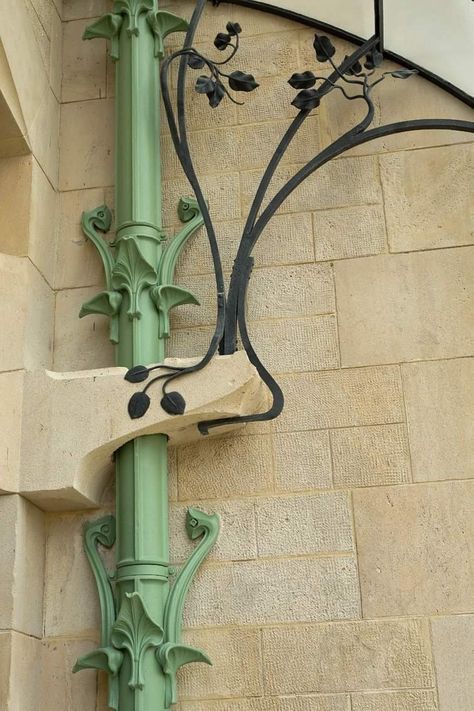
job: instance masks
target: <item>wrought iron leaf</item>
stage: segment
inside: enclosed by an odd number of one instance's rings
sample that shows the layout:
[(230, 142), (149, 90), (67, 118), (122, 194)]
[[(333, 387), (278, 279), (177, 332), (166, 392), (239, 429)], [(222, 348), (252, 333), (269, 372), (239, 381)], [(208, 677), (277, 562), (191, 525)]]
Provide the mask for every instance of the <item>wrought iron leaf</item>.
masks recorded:
[(402, 70), (398, 70), (391, 72), (390, 73), (391, 76), (395, 78), (404, 79), (408, 78), (413, 75), (418, 73), (417, 70), (413, 70), (406, 69)]
[(125, 376), (125, 380), (132, 383), (137, 383), (145, 381), (148, 377), (150, 371), (145, 366), (139, 365), (128, 370)]
[(336, 52), (335, 47), (327, 36), (320, 36), (315, 34), (313, 45), (316, 52), (316, 57), (319, 62), (324, 62), (328, 61), (328, 59), (333, 57)]
[(224, 51), (228, 47), (231, 42), (231, 35), (226, 33), (218, 33), (214, 41), (215, 47), (220, 51)]
[[(348, 68), (345, 72), (345, 74), (350, 75), (356, 75), (361, 73), (363, 68), (361, 63), (358, 60)], [(349, 58), (347, 54), (344, 59), (344, 61), (348, 60)]]
[(366, 55), (366, 60), (364, 64), (364, 67), (369, 70), (373, 70), (381, 65), (383, 61), (383, 54), (377, 50), (374, 50)]
[(150, 398), (146, 393), (142, 392), (136, 392), (130, 399), (128, 406), (128, 412), (131, 419), (138, 419), (144, 416), (148, 410), (150, 405)]
[(298, 93), (298, 94), (291, 104), (302, 111), (310, 111), (319, 106), (320, 104), (320, 95), (316, 90), (312, 89), (307, 89)]
[(203, 75), (198, 77), (196, 82), (195, 89), (197, 93), (204, 94), (208, 94), (214, 90), (215, 83), (210, 77)]
[(195, 54), (190, 54), (188, 58), (188, 66), (193, 69), (200, 69), (204, 67), (205, 65), (205, 61), (200, 57)]
[(168, 414), (176, 416), (184, 414), (186, 407), (186, 402), (183, 396), (178, 392), (172, 392), (165, 394), (161, 401), (161, 406)]
[(317, 80), (313, 72), (309, 71), (306, 71), (301, 73), (294, 73), (291, 77), (288, 82), (293, 88), (298, 89), (308, 89), (314, 87)]
[(241, 33), (242, 32), (242, 28), (239, 23), (235, 22), (228, 22), (226, 26), (227, 31), (231, 36), (235, 36)]
[(229, 85), (234, 91), (249, 92), (254, 91), (259, 85), (256, 81), (253, 75), (245, 73), (241, 71), (235, 71), (230, 74), (229, 79)]
[(223, 99), (225, 95), (225, 91), (223, 86), (218, 81), (214, 85), (212, 90), (207, 93), (209, 101), (209, 105), (213, 108), (217, 108)]

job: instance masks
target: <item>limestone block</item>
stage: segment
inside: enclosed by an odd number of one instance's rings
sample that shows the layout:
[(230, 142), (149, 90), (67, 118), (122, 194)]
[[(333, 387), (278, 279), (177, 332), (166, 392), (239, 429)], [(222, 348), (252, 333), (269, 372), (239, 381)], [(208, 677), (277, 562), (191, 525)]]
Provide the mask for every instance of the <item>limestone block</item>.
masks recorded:
[[(257, 555), (257, 545), (255, 519), (255, 507), (253, 501), (239, 501), (223, 501), (199, 502), (199, 508), (209, 513), (218, 513), (221, 526), (218, 540), (206, 560), (216, 560), (227, 561), (256, 559)], [(185, 525), (187, 505), (179, 504), (173, 504), (170, 508), (170, 554), (173, 564), (183, 563), (193, 551), (196, 544), (190, 541), (185, 529)]]
[(335, 210), (322, 210), (313, 214), (314, 226), (315, 252), (318, 261), (356, 257), (379, 254), (386, 251), (385, 218), (382, 206), (373, 205), (351, 207)]
[(190, 291), (196, 297), (199, 302), (199, 309), (194, 305), (184, 305), (178, 309), (175, 309), (171, 319), (172, 328), (181, 328), (208, 325), (214, 326), (216, 321), (217, 307), (217, 301), (215, 279), (209, 275), (202, 276), (187, 276), (180, 279), (179, 286)]
[(347, 552), (353, 550), (352, 520), (350, 499), (346, 493), (328, 492), (310, 496), (298, 496), (268, 499), (258, 499), (255, 506), (256, 512), (257, 536), (259, 555), (263, 557), (270, 556), (303, 555), (332, 552)]
[(109, 0), (63, 0), (63, 21), (67, 21), (84, 18), (92, 18), (103, 15), (110, 10), (110, 4)]
[(474, 561), (474, 529), (473, 508), (474, 482), (450, 482), (422, 485), (409, 485), (387, 489), (359, 489), (354, 492), (355, 522), (364, 617), (371, 617), (472, 611), (474, 601), (471, 572)]
[[(239, 124), (250, 124), (254, 123), (267, 122), (271, 120), (293, 118), (295, 115), (295, 109), (291, 104), (295, 95), (294, 90), (281, 76), (273, 77), (264, 77), (258, 76), (259, 87), (257, 91), (253, 92), (246, 96), (244, 105), (237, 108), (237, 119)], [(260, 17), (263, 13), (254, 13), (254, 18)], [(296, 141), (301, 143), (300, 133)], [(307, 153), (304, 160), (308, 159)]]
[(0, 702), (2, 709), (8, 709), (8, 705), (10, 685), (11, 650), (11, 633), (2, 632), (0, 635)]
[(382, 367), (323, 372), (314, 374), (298, 374), (291, 376), (283, 376), (279, 380), (285, 395), (285, 409), (275, 425), (278, 431), (293, 431), (394, 423), (401, 422), (404, 418), (401, 383), (399, 369), (395, 366)]
[(367, 365), (421, 359), (432, 359), (472, 355), (474, 344), (472, 297), (470, 293), (471, 276), (474, 266), (474, 247), (390, 256), (386, 255), (336, 262), (335, 270), (342, 366)]
[(0, 581), (0, 629), (13, 629), (31, 636), (42, 637), (42, 628), (44, 558), (44, 544), (45, 540), (43, 514), (34, 506), (17, 495), (0, 496), (0, 519), (2, 526), (1, 566), (3, 571)]
[(474, 477), (474, 460), (472, 456), (474, 441), (474, 423), (472, 415), (474, 411), (474, 359), (460, 359), (455, 360), (403, 365), (402, 372), (407, 412), (414, 480), (419, 481)]
[(434, 618), (431, 623), (432, 627), (433, 649), (437, 677), (440, 706), (438, 711), (465, 711), (473, 706), (474, 694), (474, 680), (472, 672), (474, 665), (474, 615)]
[[(270, 222), (256, 246), (253, 253), (256, 267), (296, 264), (301, 264), (314, 261), (314, 251), (311, 218), (309, 212), (277, 216)], [(214, 273), (210, 254), (208, 241), (203, 228), (187, 245), (180, 258), (177, 269), (178, 279), (183, 275)], [(223, 270), (230, 272), (237, 253), (238, 246), (243, 234), (244, 225), (242, 221), (216, 223), (216, 231), (219, 242)]]
[(251, 323), (249, 330), (253, 345), (260, 358), (265, 365), (273, 374), (306, 371), (313, 371), (333, 369), (339, 367), (339, 355), (337, 329), (335, 315), (324, 316), (301, 319), (289, 319)]
[[(130, 398), (140, 388), (125, 381), (126, 368), (118, 368), (72, 373), (37, 372), (27, 374), (25, 383), (29, 396), (25, 403), (23, 420), (22, 465), (21, 492), (45, 509), (67, 509), (74, 505), (80, 508), (97, 505), (108, 478), (109, 465), (112, 454), (125, 443), (139, 436), (160, 433), (167, 434), (173, 443), (202, 438), (196, 426), (200, 421), (259, 412), (267, 406), (267, 392), (256, 371), (242, 351), (231, 356), (216, 357), (206, 368), (182, 380), (178, 387), (187, 403), (186, 413), (177, 418), (165, 413), (160, 404), (161, 396), (159, 389), (153, 397), (151, 407), (142, 419), (131, 420), (126, 407)], [(194, 364), (194, 360), (166, 361), (183, 366)]]
[(41, 645), (40, 641), (31, 637), (14, 632), (0, 635), (0, 702), (2, 711), (35, 711), (38, 707), (38, 697), (41, 686), (41, 666), (38, 662), (41, 654)]
[(56, 371), (69, 371), (82, 370), (113, 366), (115, 362), (114, 348), (109, 339), (109, 320), (106, 316), (94, 315), (79, 320), (80, 308), (84, 303), (97, 294), (100, 288), (96, 287), (81, 288), (59, 291), (56, 295), (54, 352), (54, 367)]
[[(330, 162), (304, 181), (280, 208), (280, 212), (302, 212), (332, 208), (371, 204), (380, 204), (382, 200), (381, 190), (378, 174), (378, 167), (375, 157), (345, 157)], [(242, 200), (245, 211), (249, 207), (261, 178), (261, 171), (245, 171), (242, 182)], [(300, 166), (293, 167), (282, 166), (276, 173), (272, 183), (274, 192), (284, 185), (297, 171)]]
[(34, 159), (32, 168), (31, 204), (29, 257), (49, 284), (53, 285), (53, 277), (56, 254), (59, 199), (57, 194), (37, 162)]
[(106, 96), (106, 61), (107, 51), (106, 40), (96, 39), (92, 41), (84, 41), (82, 37), (84, 31), (93, 21), (92, 19), (80, 20), (65, 23), (63, 38), (64, 43), (62, 89), (61, 96), (62, 102), (81, 101), (89, 99), (100, 99)]
[[(430, 690), (420, 690), (418, 691), (400, 691), (381, 693), (376, 692), (365, 694), (357, 694), (352, 696), (352, 711), (438, 711), (438, 707), (436, 697), (436, 691)], [(448, 707), (453, 711), (452, 707)]]
[(61, 149), (60, 182), (61, 190), (71, 190), (106, 186), (113, 185), (114, 181), (113, 167), (114, 161), (114, 102), (109, 99), (100, 99), (63, 104), (61, 112)]
[(400, 484), (411, 480), (409, 447), (406, 428), (404, 424), (396, 424), (383, 426), (363, 427), (333, 430), (330, 434), (334, 471), (334, 479), (336, 486), (346, 487), (363, 486), (374, 486), (386, 484)]
[[(52, 15), (50, 57), (50, 62), (49, 77), (52, 90), (55, 96), (59, 101), (61, 97), (61, 87), (63, 67), (62, 61), (63, 51), (63, 27), (58, 8), (53, 10)], [(52, 6), (55, 1), (59, 2), (59, 0), (52, 0)]]
[(294, 492), (307, 490), (328, 488), (332, 486), (331, 455), (328, 431), (304, 431), (292, 433), (275, 433), (273, 437), (276, 488), (282, 491)]
[[(29, 370), (51, 367), (53, 356), (54, 306), (54, 294), (49, 285), (35, 266), (28, 262), (26, 266), (26, 289), (22, 297), (26, 303), (26, 312), (24, 342), (24, 367)], [(14, 314), (17, 318), (19, 314)]]
[(166, 345), (166, 353), (168, 357), (176, 357), (183, 358), (190, 357), (197, 354), (204, 355), (207, 351), (213, 335), (214, 329), (212, 325), (202, 327), (178, 329), (172, 329), (170, 338)]
[(203, 440), (180, 448), (178, 452), (178, 481), (179, 499), (188, 501), (217, 498), (230, 498), (266, 492), (272, 489), (273, 473), (271, 450), (271, 438), (267, 435), (256, 435), (254, 436), (233, 436), (213, 441)]
[(398, 620), (394, 621), (371, 621), (336, 623), (263, 629), (263, 652), (266, 694), (323, 693), (379, 689), (418, 688), (430, 688), (434, 684), (429, 645), (429, 635), (426, 623), (421, 620)]
[[(232, 173), (236, 167), (247, 169), (266, 168), (288, 127), (288, 120), (274, 122), (219, 128), (213, 127), (207, 130), (191, 131), (188, 135), (197, 175)], [(305, 121), (299, 140), (292, 143), (282, 160), (283, 164), (288, 163), (301, 163), (306, 161), (309, 155), (316, 155), (319, 150), (319, 134), (317, 116)], [(175, 152), (170, 136), (163, 138), (164, 173), (174, 174), (179, 168), (179, 160)], [(219, 146), (219, 154), (215, 150), (215, 146)]]
[(349, 711), (349, 697), (345, 695), (311, 695), (311, 696), (279, 697), (268, 697), (221, 700), (210, 700), (198, 702), (184, 702), (180, 705), (183, 711)]
[(344, 695), (313, 695), (309, 696), (280, 697), (276, 699), (278, 711), (350, 711), (350, 700), (348, 696)]
[(104, 203), (104, 190), (96, 189), (64, 192), (60, 194), (59, 213), (58, 243), (55, 268), (54, 287), (59, 290), (73, 288), (100, 285), (104, 282), (103, 266), (95, 248), (85, 236), (81, 228), (81, 216), (83, 211), (88, 211)]
[(2, 406), (0, 413), (0, 493), (13, 492), (18, 491), (19, 485), (22, 418), (23, 390), (23, 372), (0, 373), (0, 399)]
[(213, 662), (213, 666), (202, 665), (189, 665), (182, 668), (179, 673), (179, 684), (181, 699), (220, 698), (225, 699), (247, 695), (252, 696), (259, 696), (263, 693), (261, 651), (260, 637), (257, 629), (232, 628), (228, 629), (189, 630), (184, 633), (185, 643), (206, 651)]
[[(211, 216), (215, 220), (223, 221), (241, 219), (240, 180), (238, 172), (215, 176), (204, 176), (201, 183), (204, 194), (208, 202)], [(182, 196), (189, 195), (190, 190), (188, 180), (182, 175), (176, 178), (176, 174), (169, 175), (165, 174), (162, 191), (163, 197), (163, 223), (165, 227), (177, 224), (177, 210), (179, 202)]]
[[(83, 671), (79, 674), (72, 674), (71, 670), (77, 658), (93, 650), (97, 645), (97, 640), (92, 637), (83, 639), (46, 639), (43, 643), (41, 659), (42, 667), (41, 703), (40, 708), (46, 708), (50, 711), (61, 711), (65, 709), (69, 711), (88, 711), (95, 708), (97, 685), (97, 673), (92, 670)], [(37, 703), (35, 708), (39, 708)]]
[(256, 269), (251, 280), (248, 293), (248, 311), (249, 319), (259, 320), (269, 318), (298, 318), (320, 314), (335, 312), (334, 289), (331, 267), (327, 264), (306, 265), (284, 266), (260, 269)]
[[(401, 252), (472, 244), (474, 240), (474, 208), (470, 189), (474, 176), (474, 144), (465, 145), (461, 144), (413, 151), (406, 151), (380, 157), (390, 251)], [(433, 175), (438, 176), (434, 182)]]
[(0, 193), (2, 197), (0, 204), (0, 219), (2, 227), (0, 241), (0, 253), (21, 256), (28, 254), (30, 215), (30, 199), (31, 195), (32, 167), (33, 160), (31, 156), (19, 156), (10, 158), (1, 158), (0, 163)]
[(36, 107), (35, 117), (31, 124), (29, 131), (29, 138), (33, 154), (48, 178), (53, 187), (57, 189), (58, 185), (59, 167), (59, 139), (60, 117), (60, 107), (57, 98), (50, 87), (42, 94), (41, 98)]
[(217, 564), (203, 568), (196, 583), (190, 591), (185, 612), (186, 623), (191, 626), (213, 625), (270, 624), (274, 623), (322, 621), (332, 619), (353, 619), (360, 616), (360, 599), (356, 563), (350, 555), (337, 557), (274, 559)]

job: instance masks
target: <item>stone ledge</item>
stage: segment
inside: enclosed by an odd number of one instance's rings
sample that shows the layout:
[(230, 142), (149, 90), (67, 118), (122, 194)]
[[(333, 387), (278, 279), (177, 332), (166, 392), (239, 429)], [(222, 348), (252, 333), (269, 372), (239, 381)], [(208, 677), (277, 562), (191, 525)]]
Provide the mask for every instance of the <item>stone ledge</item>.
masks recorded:
[[(25, 374), (23, 427), (21, 459), (20, 493), (44, 510), (72, 510), (97, 507), (109, 475), (112, 455), (117, 449), (136, 437), (160, 433), (168, 436), (172, 444), (186, 443), (201, 437), (197, 428), (199, 421), (244, 415), (264, 410), (267, 404), (267, 390), (243, 351), (229, 356), (216, 356), (204, 370), (183, 377), (177, 386), (187, 403), (186, 413), (178, 418), (167, 414), (160, 406), (161, 392), (159, 383), (151, 391), (151, 406), (143, 418), (134, 420), (129, 417), (127, 407), (131, 395), (142, 388), (144, 384), (134, 385), (124, 380), (126, 368), (113, 368), (66, 373), (41, 371)], [(191, 365), (196, 359), (168, 359), (166, 363), (174, 365)], [(238, 428), (223, 427), (214, 432), (222, 434)]]

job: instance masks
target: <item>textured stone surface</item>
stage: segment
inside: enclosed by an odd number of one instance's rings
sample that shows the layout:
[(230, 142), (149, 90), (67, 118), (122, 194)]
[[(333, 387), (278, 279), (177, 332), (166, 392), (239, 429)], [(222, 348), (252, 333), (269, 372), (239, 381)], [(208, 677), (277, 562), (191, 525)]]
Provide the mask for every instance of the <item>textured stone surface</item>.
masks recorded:
[(336, 320), (333, 315), (302, 319), (297, 319), (259, 322), (250, 324), (249, 331), (254, 347), (265, 367), (273, 373), (311, 371), (324, 370), (337, 368), (339, 364), (338, 338)]
[(200, 702), (183, 702), (180, 707), (185, 711), (350, 711), (349, 697), (344, 695), (313, 695), (309, 696), (281, 697), (266, 697), (241, 699), (211, 700)]
[(49, 285), (53, 287), (54, 271), (58, 231), (58, 211), (59, 203), (57, 194), (37, 162), (33, 160), (32, 169), (31, 206), (29, 237), (29, 254), (30, 258)]
[(203, 569), (189, 595), (185, 617), (187, 624), (194, 626), (203, 625), (214, 625), (257, 624), (296, 621), (316, 621), (359, 617), (359, 593), (355, 560), (351, 557), (341, 556), (332, 558), (273, 559), (215, 565)]
[(436, 691), (426, 690), (418, 691), (405, 691), (381, 693), (375, 693), (356, 695), (352, 695), (352, 711), (438, 711), (438, 707), (436, 697)]
[(417, 620), (400, 620), (396, 621), (357, 622), (263, 629), (263, 652), (266, 694), (286, 694), (319, 692), (326, 693), (350, 690), (432, 687), (433, 678), (426, 622)]
[[(390, 251), (397, 252), (455, 246), (474, 243), (474, 209), (469, 189), (474, 177), (474, 144), (467, 145), (463, 144), (396, 153), (381, 157), (381, 174), (384, 193)], [(433, 181), (433, 174), (438, 178)]]
[(474, 615), (432, 619), (432, 626), (433, 648), (439, 692), (440, 711), (466, 711), (472, 707), (474, 696), (474, 680), (472, 672), (474, 665)]
[(96, 648), (97, 642), (93, 636), (80, 639), (48, 639), (44, 641), (41, 659), (42, 665), (42, 684), (41, 693), (42, 705), (52, 711), (60, 711), (66, 708), (70, 711), (83, 711), (94, 709), (97, 687), (97, 673), (92, 670), (85, 670), (73, 675), (71, 671), (78, 657)]
[(17, 372), (0, 374), (0, 398), (3, 405), (0, 415), (0, 430), (2, 434), (0, 441), (0, 491), (13, 492), (18, 490), (20, 469), (20, 456), (22, 421), (23, 389), (23, 372)]
[(343, 427), (400, 422), (403, 418), (403, 413), (400, 375), (397, 367), (379, 367), (310, 374), (301, 374), (279, 378), (286, 400), (285, 409), (276, 424), (276, 428), (281, 431), (320, 429), (331, 427)]
[(4, 254), (8, 254), (21, 256), (28, 254), (29, 235), (32, 162), (31, 156), (22, 156), (20, 157), (4, 158), (0, 160), (0, 193), (3, 197), (0, 206), (0, 217), (2, 228), (0, 239), (0, 251)]
[[(203, 191), (209, 204), (210, 214), (213, 219), (222, 221), (240, 219), (241, 215), (240, 194), (240, 179), (238, 173), (229, 173), (217, 176), (205, 176), (201, 182)], [(191, 191), (187, 180), (182, 176), (176, 177), (173, 173), (171, 177), (165, 176), (162, 189), (163, 201), (163, 225), (168, 226), (178, 224), (177, 210), (181, 197), (189, 195)]]
[[(13, 632), (10, 636), (10, 685), (8, 703), (1, 707), (7, 711), (35, 711), (38, 707), (38, 699), (42, 685), (41, 644), (39, 640), (26, 635)], [(0, 701), (3, 701), (1, 687), (0, 685)], [(0, 661), (2, 652), (0, 643)]]
[[(43, 586), (44, 582), (44, 550), (45, 540), (43, 515), (38, 509), (19, 496), (0, 496), (0, 505), (2, 532), (1, 565), (3, 572), (0, 582), (0, 629), (13, 629), (31, 636), (42, 637)], [(24, 594), (27, 589), (28, 595)]]
[(334, 474), (335, 485), (346, 487), (404, 483), (410, 480), (410, 459), (407, 434), (405, 425), (401, 424), (380, 426), (351, 428), (331, 431), (331, 449), (333, 458)]
[(212, 667), (203, 664), (186, 666), (179, 672), (180, 697), (184, 699), (215, 698), (231, 698), (245, 695), (256, 696), (263, 694), (261, 651), (261, 644), (258, 630), (234, 628), (225, 630), (212, 629), (206, 630), (190, 630), (185, 633), (184, 638), (186, 643), (205, 651), (213, 661)]
[(364, 617), (456, 612), (471, 612), (474, 602), (471, 572), (474, 561), (474, 527), (473, 506), (474, 482), (451, 482), (446, 483), (396, 487), (378, 490), (358, 490), (354, 492), (355, 521)]
[(409, 430), (414, 479), (419, 481), (474, 477), (474, 459), (472, 455), (474, 440), (474, 359), (460, 359), (447, 361), (403, 365), (402, 372)]
[(81, 18), (92, 18), (100, 15), (106, 12), (110, 9), (110, 4), (109, 0), (63, 0), (63, 20), (66, 21)]
[(88, 19), (65, 23), (63, 33), (64, 48), (62, 86), (62, 102), (81, 101), (91, 99), (99, 99), (105, 97), (106, 91), (106, 40), (96, 39), (92, 41), (84, 41), (82, 37), (85, 29), (90, 25), (93, 20)]
[(232, 497), (269, 491), (272, 485), (272, 471), (271, 440), (269, 436), (258, 436), (246, 437), (232, 436), (213, 441), (205, 440), (180, 448), (178, 452), (178, 483), (180, 499), (187, 500)]
[(258, 549), (260, 557), (308, 554), (322, 552), (351, 551), (353, 547), (351, 511), (349, 497), (344, 493), (327, 492), (312, 496), (303, 496), (256, 500), (256, 514)]
[(377, 205), (366, 205), (334, 210), (323, 210), (313, 214), (315, 248), (316, 260), (339, 259), (379, 254), (386, 251), (385, 222), (383, 208)]
[(67, 104), (63, 104), (61, 112), (61, 139), (60, 184), (61, 190), (72, 190), (84, 188), (92, 188), (112, 185), (114, 181), (113, 170), (114, 121), (113, 116), (113, 101), (107, 99), (76, 102)]
[(277, 433), (273, 435), (275, 472), (276, 487), (283, 491), (299, 491), (331, 487), (332, 481), (330, 442), (328, 433), (323, 431), (307, 431), (291, 433)]
[(337, 262), (335, 266), (339, 331), (343, 366), (366, 365), (420, 359), (430, 359), (472, 355), (474, 344), (472, 324), (474, 311), (469, 286), (474, 265), (474, 248), (458, 249), (392, 256), (387, 255)]

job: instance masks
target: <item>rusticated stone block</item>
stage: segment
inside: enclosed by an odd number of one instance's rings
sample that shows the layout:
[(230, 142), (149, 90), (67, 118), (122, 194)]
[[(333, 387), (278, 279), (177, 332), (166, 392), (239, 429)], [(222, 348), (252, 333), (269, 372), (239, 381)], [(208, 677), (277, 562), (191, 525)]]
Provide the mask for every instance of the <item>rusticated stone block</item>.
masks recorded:
[[(384, 192), (388, 234), (391, 251), (399, 252), (455, 246), (474, 243), (474, 214), (471, 191), (468, 186), (472, 185), (474, 174), (474, 144), (465, 145), (461, 144), (413, 151), (405, 151), (381, 157), (381, 175)], [(436, 182), (431, 178), (437, 176)]]
[(293, 431), (394, 423), (401, 422), (404, 418), (399, 368), (395, 366), (369, 368), (345, 370), (333, 372), (329, 371), (313, 374), (299, 374), (281, 377), (279, 381), (285, 396), (285, 409), (275, 425), (278, 431)]
[(304, 431), (291, 433), (277, 433), (273, 434), (274, 452), (275, 476), (277, 489), (283, 491), (294, 492), (307, 490), (328, 488), (332, 486), (331, 455), (328, 431)]
[(198, 702), (182, 702), (181, 707), (184, 711), (349, 711), (349, 697), (344, 695), (331, 696), (323, 695), (314, 695), (310, 696), (278, 697), (268, 697), (220, 700), (210, 700)]
[(212, 629), (204, 630), (187, 630), (184, 635), (185, 642), (206, 652), (213, 662), (212, 668), (204, 664), (184, 666), (179, 673), (180, 699), (222, 698), (226, 699), (245, 695), (252, 696), (263, 695), (261, 647), (258, 629), (243, 629), (235, 628), (225, 630)]
[(428, 629), (426, 623), (420, 620), (399, 620), (391, 621), (334, 623), (310, 626), (268, 628), (263, 630), (263, 652), (266, 694), (295, 694), (317, 692), (321, 693), (342, 692), (349, 690), (412, 688), (428, 688), (433, 686), (433, 675), (430, 654)]
[(386, 251), (385, 221), (383, 207), (378, 205), (367, 205), (351, 207), (335, 210), (324, 210), (313, 213), (315, 249), (316, 257), (318, 261), (334, 259), (341, 259), (371, 255), (375, 255)]
[(405, 425), (401, 424), (379, 426), (363, 427), (333, 430), (330, 434), (333, 460), (335, 485), (343, 487), (368, 486), (403, 483), (410, 481), (410, 458), (407, 433)]
[(374, 257), (336, 262), (335, 267), (339, 331), (343, 366), (354, 366), (396, 362), (420, 359), (435, 359), (471, 355), (474, 347), (473, 312), (470, 296), (470, 283), (474, 265), (474, 248), (467, 248)]
[(212, 441), (202, 440), (179, 449), (178, 454), (178, 483), (179, 499), (186, 500), (234, 497), (271, 491), (273, 478), (272, 473), (271, 438), (267, 435), (255, 435), (257, 436), (230, 437)]
[(312, 496), (303, 496), (267, 499), (257, 499), (256, 504), (257, 537), (259, 556), (276, 556), (309, 554), (338, 551), (345, 552), (353, 550), (352, 520), (349, 496), (344, 493), (328, 492)]
[(297, 621), (318, 621), (359, 617), (359, 591), (355, 560), (349, 556), (263, 560), (216, 564), (203, 569), (196, 584), (189, 593), (185, 618), (188, 625), (220, 625), (261, 624)]
[(406, 404), (414, 479), (418, 481), (474, 477), (474, 460), (473, 455), (474, 441), (474, 359), (459, 359), (439, 362), (403, 364), (402, 373)]
[(474, 680), (472, 672), (474, 665), (474, 615), (465, 615), (433, 619), (431, 623), (432, 627), (433, 647), (439, 693), (440, 711), (466, 711), (472, 707), (474, 696)]
[[(251, 414), (267, 407), (268, 392), (244, 352), (240, 351), (230, 356), (216, 356), (207, 367), (184, 379), (179, 389), (186, 402), (186, 412), (177, 418), (162, 410), (159, 392), (141, 419), (130, 419), (127, 406), (131, 396), (142, 388), (125, 381), (126, 368), (117, 368), (69, 373), (38, 372), (26, 374), (29, 397), (25, 402), (23, 417), (22, 465), (21, 492), (43, 508), (65, 510), (75, 507), (86, 508), (99, 504), (103, 489), (108, 481), (112, 454), (125, 443), (143, 435), (164, 433), (176, 443), (202, 439), (197, 426), (199, 422)], [(167, 361), (168, 364), (186, 367), (196, 363), (196, 359)], [(80, 424), (80, 430), (70, 427), (71, 420)]]
[(438, 711), (436, 695), (436, 691), (432, 690), (421, 690), (417, 691), (400, 691), (381, 693), (375, 692), (368, 694), (352, 695), (352, 711)]
[(394, 487), (387, 489), (359, 489), (354, 492), (355, 523), (364, 617), (375, 617), (396, 615), (437, 614), (453, 612), (469, 612), (473, 609), (474, 599), (471, 572), (474, 562), (474, 527), (473, 508), (474, 482), (467, 481)]
[[(240, 191), (240, 181), (238, 172), (216, 176), (209, 175), (204, 177), (201, 182), (202, 189), (208, 203), (211, 216), (214, 220), (232, 220), (241, 218)], [(165, 175), (162, 192), (163, 196), (163, 223), (166, 227), (179, 223), (177, 209), (181, 197), (191, 194), (189, 184), (185, 177), (181, 173), (178, 178), (174, 173), (171, 177)]]

